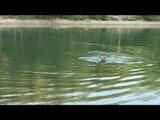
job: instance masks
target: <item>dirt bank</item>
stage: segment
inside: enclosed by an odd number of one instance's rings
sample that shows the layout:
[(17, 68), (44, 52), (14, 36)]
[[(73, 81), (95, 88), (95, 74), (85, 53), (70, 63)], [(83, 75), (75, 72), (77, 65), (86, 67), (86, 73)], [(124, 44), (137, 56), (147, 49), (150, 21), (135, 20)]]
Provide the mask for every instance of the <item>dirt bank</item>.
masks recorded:
[(81, 21), (67, 20), (62, 19), (52, 20), (40, 20), (34, 19), (30, 20), (30, 19), (25, 20), (15, 19), (0, 19), (0, 27), (55, 27), (59, 28), (76, 27), (88, 27), (92, 28), (97, 27), (129, 27), (134, 27), (138, 28), (145, 27), (155, 27), (160, 28), (160, 22), (156, 22), (138, 21), (110, 21), (92, 20), (85, 20)]

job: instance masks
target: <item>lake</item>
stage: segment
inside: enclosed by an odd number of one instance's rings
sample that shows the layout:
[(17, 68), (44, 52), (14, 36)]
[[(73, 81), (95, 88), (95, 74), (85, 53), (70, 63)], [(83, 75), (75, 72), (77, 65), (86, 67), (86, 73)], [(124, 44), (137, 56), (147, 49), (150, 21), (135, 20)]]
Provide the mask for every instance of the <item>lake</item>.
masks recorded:
[[(39, 104), (46, 105), (106, 105), (108, 104), (115, 105), (134, 104), (132, 105), (143, 104), (160, 104), (160, 48), (160, 28), (78, 28), (60, 28), (62, 29), (46, 27), (47, 28), (0, 28), (0, 104), (5, 105), (35, 105)], [(100, 62), (103, 56), (105, 62)]]

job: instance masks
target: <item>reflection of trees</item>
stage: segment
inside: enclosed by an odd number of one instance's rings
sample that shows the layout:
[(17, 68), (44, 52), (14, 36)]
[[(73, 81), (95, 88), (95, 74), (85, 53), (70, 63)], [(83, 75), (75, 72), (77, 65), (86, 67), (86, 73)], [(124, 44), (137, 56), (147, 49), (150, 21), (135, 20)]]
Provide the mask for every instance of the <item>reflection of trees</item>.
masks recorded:
[(120, 53), (121, 51), (121, 29), (118, 29), (118, 43), (117, 52)]
[(2, 65), (3, 64), (7, 64), (9, 62), (8, 57), (4, 55), (2, 50), (3, 48), (2, 35), (2, 30), (0, 28), (0, 64)]

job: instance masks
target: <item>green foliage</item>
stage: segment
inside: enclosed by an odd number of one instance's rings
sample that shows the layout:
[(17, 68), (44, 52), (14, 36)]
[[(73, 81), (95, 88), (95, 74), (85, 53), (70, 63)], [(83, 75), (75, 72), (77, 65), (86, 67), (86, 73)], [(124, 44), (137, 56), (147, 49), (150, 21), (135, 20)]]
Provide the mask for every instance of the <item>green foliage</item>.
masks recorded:
[(76, 20), (84, 20), (88, 19), (95, 20), (111, 20), (115, 21), (120, 20), (128, 21), (126, 20), (131, 21), (141, 20), (150, 21), (160, 21), (160, 15), (12, 15), (8, 16), (1, 16), (1, 18), (9, 18), (24, 19), (46, 19), (50, 20), (61, 19)]

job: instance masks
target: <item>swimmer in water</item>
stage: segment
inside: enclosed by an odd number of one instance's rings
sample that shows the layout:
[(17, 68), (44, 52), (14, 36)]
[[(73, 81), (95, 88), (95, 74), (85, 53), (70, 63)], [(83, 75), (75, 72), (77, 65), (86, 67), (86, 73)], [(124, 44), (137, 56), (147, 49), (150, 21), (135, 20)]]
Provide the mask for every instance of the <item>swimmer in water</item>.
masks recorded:
[(101, 63), (105, 63), (106, 61), (106, 57), (104, 56), (100, 56), (100, 61)]

